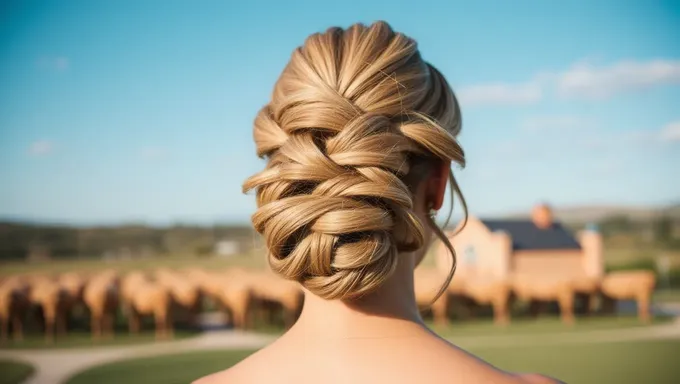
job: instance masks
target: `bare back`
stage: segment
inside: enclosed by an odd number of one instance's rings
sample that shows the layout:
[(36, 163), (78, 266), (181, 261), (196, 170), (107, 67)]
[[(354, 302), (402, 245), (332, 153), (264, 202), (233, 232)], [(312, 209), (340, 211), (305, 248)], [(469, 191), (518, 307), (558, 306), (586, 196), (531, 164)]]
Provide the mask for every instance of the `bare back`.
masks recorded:
[(199, 380), (194, 384), (257, 383), (327, 383), (331, 384), (352, 383), (444, 383), (545, 384), (556, 382), (537, 375), (522, 377), (504, 372), (482, 361), (422, 328), (418, 330), (414, 328), (409, 336), (388, 338), (320, 339), (305, 338), (302, 332), (292, 332), (283, 336), (270, 345), (255, 353), (234, 367)]

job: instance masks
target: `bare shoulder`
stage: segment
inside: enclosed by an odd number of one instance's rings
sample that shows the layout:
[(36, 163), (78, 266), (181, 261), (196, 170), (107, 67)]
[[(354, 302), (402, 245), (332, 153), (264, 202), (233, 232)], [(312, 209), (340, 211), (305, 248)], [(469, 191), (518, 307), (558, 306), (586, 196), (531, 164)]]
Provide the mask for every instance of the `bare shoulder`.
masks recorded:
[[(519, 374), (505, 371), (500, 369), (478, 357), (442, 339), (443, 343), (439, 345), (440, 349), (437, 354), (443, 359), (448, 360), (447, 369), (443, 369), (442, 372), (450, 370), (464, 382), (488, 382), (510, 384), (565, 384), (562, 382), (543, 375), (533, 373), (529, 374)], [(438, 380), (435, 378), (431, 379), (432, 383)], [(451, 374), (447, 372), (447, 377)]]

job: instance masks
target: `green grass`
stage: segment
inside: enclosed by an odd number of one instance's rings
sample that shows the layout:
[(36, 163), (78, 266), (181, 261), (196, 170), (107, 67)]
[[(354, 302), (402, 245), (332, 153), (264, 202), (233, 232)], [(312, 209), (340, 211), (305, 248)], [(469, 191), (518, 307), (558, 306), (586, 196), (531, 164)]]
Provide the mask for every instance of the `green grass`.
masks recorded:
[(111, 383), (140, 384), (187, 384), (200, 377), (230, 367), (254, 352), (250, 350), (229, 351), (214, 351), (172, 355), (123, 361), (91, 368), (80, 373), (68, 380), (66, 384), (81, 384), (88, 383), (107, 384)]
[(675, 362), (680, 353), (680, 341), (662, 341), (626, 342), (580, 345), (565, 345), (545, 347), (525, 347), (501, 349), (481, 349), (472, 351), (482, 358), (503, 369), (516, 372), (537, 372), (558, 378), (567, 383), (588, 384), (614, 383), (618, 384), (637, 383), (669, 384), (680, 382), (680, 365)]
[[(525, 335), (533, 337), (537, 335), (574, 332), (605, 329), (618, 329), (639, 327), (648, 325), (639, 322), (637, 318), (632, 316), (609, 316), (585, 317), (577, 318), (573, 326), (564, 325), (556, 316), (546, 316), (538, 319), (516, 318), (507, 326), (497, 326), (490, 319), (460, 320), (455, 320), (445, 327), (441, 327), (428, 323), (430, 327), (443, 337), (472, 336), (515, 335)], [(97, 342), (93, 341), (89, 332), (83, 331), (70, 332), (65, 338), (57, 338), (53, 344), (47, 344), (42, 334), (29, 334), (20, 342), (9, 341), (4, 344), (0, 344), (0, 349), (39, 349), (100, 347), (149, 343), (155, 342), (155, 337), (152, 329), (143, 330), (139, 335), (132, 335), (123, 329), (118, 329), (113, 339), (104, 339)], [(268, 323), (256, 322), (253, 331), (273, 335), (281, 334), (285, 331), (281, 320), (274, 323)], [(180, 330), (175, 331), (175, 340), (196, 336), (201, 332), (197, 330)], [(672, 318), (666, 317), (656, 317), (651, 324), (661, 324), (669, 322)]]
[[(559, 378), (569, 383), (588, 384), (614, 383), (621, 384), (653, 383), (657, 384), (676, 383), (680, 375), (680, 365), (672, 364), (680, 353), (680, 341), (646, 341), (644, 342), (628, 342), (537, 347), (505, 348), (498, 349), (486, 348), (470, 351), (500, 368), (516, 372), (537, 372)], [(228, 368), (253, 352), (251, 351), (211, 351), (177, 355), (173, 355), (119, 362), (92, 368), (78, 374), (70, 379), (66, 384), (96, 383), (101, 384), (115, 383), (139, 384), (185, 384), (202, 376)]]
[[(513, 319), (510, 324), (503, 326), (495, 325), (492, 320), (487, 318), (471, 320), (453, 320), (446, 326), (438, 326), (427, 320), (426, 324), (438, 334), (445, 338), (463, 336), (527, 335), (533, 337), (538, 335), (579, 332), (584, 331), (619, 329), (627, 329), (669, 323), (674, 318), (670, 317), (655, 317), (650, 324), (641, 323), (636, 316), (605, 316), (577, 317), (573, 326), (566, 325), (556, 316), (544, 316), (537, 319), (524, 317)], [(256, 323), (253, 330), (260, 333), (276, 335), (284, 332), (283, 325), (279, 322), (275, 324)]]
[[(515, 335), (525, 335), (533, 337), (537, 335), (576, 332), (596, 330), (621, 329), (650, 326), (641, 322), (634, 316), (594, 316), (592, 317), (577, 317), (575, 323), (571, 326), (565, 325), (556, 317), (542, 317), (538, 319), (530, 319), (524, 318), (514, 319), (507, 326), (497, 326), (490, 320), (460, 321), (452, 322), (448, 327), (441, 327), (428, 324), (433, 330), (443, 337), (472, 336)], [(651, 324), (660, 324), (669, 322), (673, 319), (669, 317), (656, 317)]]
[[(10, 340), (0, 345), (0, 349), (50, 349), (96, 347), (104, 347), (139, 344), (156, 342), (154, 332), (152, 331), (143, 331), (136, 335), (132, 335), (127, 332), (120, 332), (115, 334), (114, 338), (110, 339), (103, 339), (99, 341), (94, 341), (89, 333), (83, 332), (72, 332), (62, 338), (57, 337), (54, 342), (50, 344), (46, 343), (45, 339), (42, 335), (36, 334), (26, 335), (23, 341), (16, 341)], [(178, 340), (198, 335), (199, 331), (175, 330), (174, 340)]]
[(10, 360), (0, 360), (0, 384), (17, 384), (22, 382), (31, 375), (34, 371), (34, 367), (29, 364), (21, 362)]
[(654, 301), (658, 303), (680, 303), (680, 289), (670, 289), (666, 290), (660, 290), (654, 293)]
[(676, 267), (680, 266), (680, 250), (669, 250), (646, 246), (617, 246), (605, 244), (603, 251), (604, 260), (606, 264), (615, 266), (638, 263), (649, 262), (654, 265), (654, 260), (661, 255), (666, 255), (670, 256), (672, 266)]

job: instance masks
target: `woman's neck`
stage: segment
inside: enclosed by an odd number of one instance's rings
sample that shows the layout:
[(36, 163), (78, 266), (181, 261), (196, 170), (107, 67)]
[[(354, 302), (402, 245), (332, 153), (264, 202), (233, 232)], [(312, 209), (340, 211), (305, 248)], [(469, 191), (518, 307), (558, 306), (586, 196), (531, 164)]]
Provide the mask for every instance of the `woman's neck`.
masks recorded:
[(306, 291), (303, 310), (295, 326), (291, 329), (291, 333), (324, 338), (371, 338), (411, 336), (422, 331), (424, 327), (415, 298), (414, 289), (414, 256), (410, 254), (400, 254), (397, 267), (393, 275), (376, 291), (358, 300), (348, 302), (336, 300), (330, 301), (322, 299)]

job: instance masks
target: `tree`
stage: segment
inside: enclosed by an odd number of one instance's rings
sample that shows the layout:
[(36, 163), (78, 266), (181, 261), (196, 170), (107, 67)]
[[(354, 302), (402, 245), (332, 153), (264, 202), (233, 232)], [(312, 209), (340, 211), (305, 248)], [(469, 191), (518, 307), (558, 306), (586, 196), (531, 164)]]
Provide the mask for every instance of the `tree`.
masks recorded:
[(656, 220), (653, 224), (653, 228), (654, 238), (657, 243), (658, 244), (665, 247), (670, 245), (673, 239), (673, 223), (670, 217), (664, 215)]
[(607, 236), (615, 234), (625, 233), (629, 232), (633, 229), (634, 225), (628, 217), (624, 215), (617, 215), (611, 216), (605, 218), (600, 221), (599, 226), (603, 234)]

